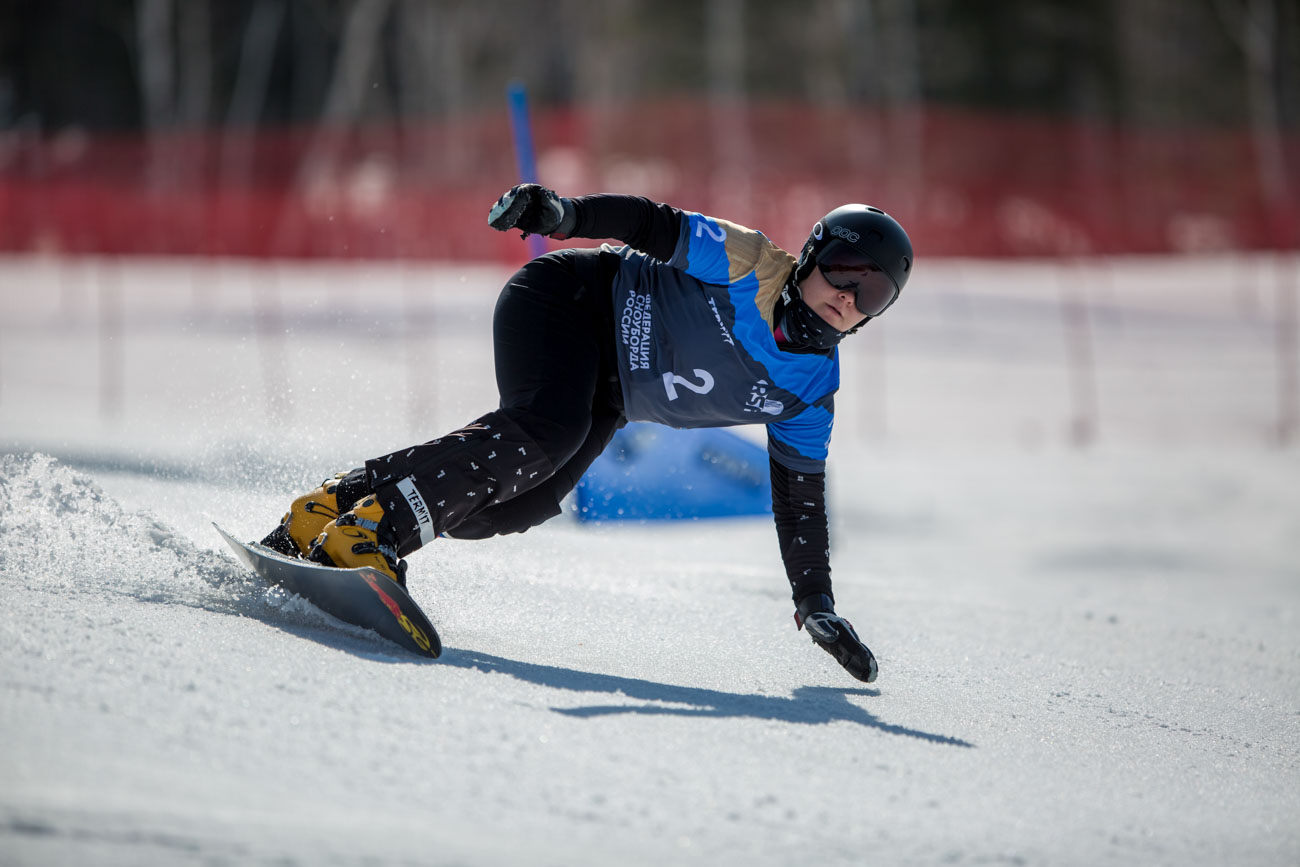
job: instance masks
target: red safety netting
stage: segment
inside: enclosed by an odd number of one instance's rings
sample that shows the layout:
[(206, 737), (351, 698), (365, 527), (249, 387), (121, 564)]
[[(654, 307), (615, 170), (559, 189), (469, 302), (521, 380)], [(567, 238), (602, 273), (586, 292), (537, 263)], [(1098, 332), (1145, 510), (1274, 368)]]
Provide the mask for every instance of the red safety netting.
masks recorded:
[[(817, 217), (843, 201), (876, 204), (898, 217), (912, 236), (919, 255), (1008, 256), (1175, 252), (1296, 247), (1300, 213), (1295, 197), (1261, 183), (1252, 136), (1244, 131), (1154, 131), (926, 108), (880, 111), (793, 105), (710, 106), (697, 102), (535, 111), (533, 135), (541, 180), (566, 195), (602, 191), (641, 194), (760, 228), (784, 246), (797, 246)], [(0, 250), (81, 253), (518, 261), (525, 253), (515, 239), (486, 229), (485, 214), (497, 195), (517, 178), (509, 122), (503, 113), (439, 123), (344, 130), (308, 129), (97, 136), (69, 133), (41, 139), (15, 132), (0, 133)], [(1300, 188), (1300, 138), (1283, 138), (1281, 183)]]

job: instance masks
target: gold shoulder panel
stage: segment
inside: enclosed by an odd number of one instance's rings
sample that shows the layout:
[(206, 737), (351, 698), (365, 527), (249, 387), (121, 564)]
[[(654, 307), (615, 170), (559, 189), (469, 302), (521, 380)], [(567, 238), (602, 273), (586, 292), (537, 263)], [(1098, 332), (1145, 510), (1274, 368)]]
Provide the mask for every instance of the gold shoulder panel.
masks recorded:
[(728, 221), (715, 218), (716, 224), (726, 232), (725, 246), (729, 265), (729, 280), (733, 283), (753, 271), (758, 281), (758, 289), (755, 301), (761, 315), (770, 327), (774, 327), (774, 310), (777, 299), (786, 280), (796, 264), (796, 259), (758, 232)]

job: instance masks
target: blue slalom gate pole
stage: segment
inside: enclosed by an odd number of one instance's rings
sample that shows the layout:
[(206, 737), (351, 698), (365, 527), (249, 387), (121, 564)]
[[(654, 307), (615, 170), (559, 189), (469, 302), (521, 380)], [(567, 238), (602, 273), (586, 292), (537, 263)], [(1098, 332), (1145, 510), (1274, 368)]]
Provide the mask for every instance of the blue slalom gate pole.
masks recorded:
[[(507, 92), (516, 160), (520, 181), (524, 183), (538, 183), (532, 135), (528, 109), (526, 89), (523, 83), (516, 80), (508, 85)], [(538, 234), (528, 237), (530, 254), (534, 258), (546, 252), (546, 239)]]

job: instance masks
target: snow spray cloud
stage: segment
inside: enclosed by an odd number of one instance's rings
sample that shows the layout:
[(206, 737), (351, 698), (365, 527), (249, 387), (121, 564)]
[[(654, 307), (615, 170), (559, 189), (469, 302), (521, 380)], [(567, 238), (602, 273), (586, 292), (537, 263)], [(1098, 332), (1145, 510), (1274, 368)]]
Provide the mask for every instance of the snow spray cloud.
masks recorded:
[(93, 595), (109, 593), (134, 596), (145, 602), (180, 605), (239, 614), (253, 614), (265, 589), (228, 558), (200, 548), (147, 513), (130, 513), (89, 477), (60, 465), (49, 456), (33, 454), (0, 456), (0, 580), (25, 584), (33, 591)]

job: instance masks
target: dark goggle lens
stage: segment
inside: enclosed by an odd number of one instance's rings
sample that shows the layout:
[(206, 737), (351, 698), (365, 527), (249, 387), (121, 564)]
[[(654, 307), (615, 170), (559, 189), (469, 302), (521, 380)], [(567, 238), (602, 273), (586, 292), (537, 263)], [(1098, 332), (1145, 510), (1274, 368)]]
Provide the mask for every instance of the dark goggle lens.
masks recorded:
[(817, 261), (819, 269), (825, 278), (835, 289), (853, 293), (857, 310), (865, 316), (878, 316), (894, 302), (898, 295), (898, 290), (891, 277), (876, 264), (852, 248), (835, 242), (823, 250)]

